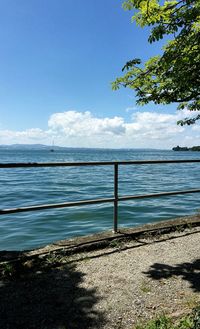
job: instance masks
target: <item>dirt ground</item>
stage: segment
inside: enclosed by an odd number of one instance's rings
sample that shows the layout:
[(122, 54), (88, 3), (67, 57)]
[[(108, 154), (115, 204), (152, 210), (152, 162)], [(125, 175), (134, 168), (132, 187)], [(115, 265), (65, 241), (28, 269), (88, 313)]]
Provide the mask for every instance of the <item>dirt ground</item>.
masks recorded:
[(159, 314), (167, 314), (177, 317), (188, 312), (200, 302), (200, 226), (179, 230), (168, 234), (146, 235), (134, 239), (114, 240), (104, 249), (77, 253), (68, 255), (63, 248), (60, 251), (38, 256), (30, 259), (23, 259), (19, 262), (4, 263), (0, 265), (1, 272), (0, 281), (0, 329), (82, 329), (86, 328), (125, 329), (133, 329), (136, 324), (149, 319)]

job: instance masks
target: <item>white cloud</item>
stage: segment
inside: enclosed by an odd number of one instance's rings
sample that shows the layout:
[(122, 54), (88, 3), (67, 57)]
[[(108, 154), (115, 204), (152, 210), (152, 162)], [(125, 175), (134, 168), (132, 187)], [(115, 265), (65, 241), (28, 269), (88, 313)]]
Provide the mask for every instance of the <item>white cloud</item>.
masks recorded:
[(151, 112), (137, 112), (136, 114), (132, 115), (132, 123), (127, 123), (126, 126), (127, 132), (129, 135), (142, 137), (141, 136), (152, 139), (166, 139), (170, 136), (171, 137), (180, 133), (184, 131), (185, 128), (182, 127), (177, 125), (176, 123), (178, 119), (176, 115), (167, 114)]
[(91, 112), (85, 112), (69, 111), (52, 114), (48, 121), (48, 129), (44, 130), (37, 128), (28, 129), (23, 131), (0, 130), (0, 144), (23, 143), (38, 143), (51, 144), (53, 138), (56, 145), (72, 147), (106, 147), (115, 148), (126, 147), (130, 148), (132, 147), (171, 148), (175, 145), (189, 146), (196, 145), (200, 145), (199, 135), (199, 126), (181, 127), (176, 124), (177, 120), (183, 119), (183, 118), (192, 114), (186, 110), (169, 114), (161, 112), (137, 112), (131, 115), (129, 122), (122, 117), (117, 117), (107, 118), (109, 117), (99, 118), (93, 116)]
[(198, 124), (194, 124), (196, 125), (192, 126), (192, 130), (195, 131), (196, 131), (200, 132), (200, 125)]
[(138, 107), (134, 106), (132, 107), (125, 108), (127, 109), (125, 110), (127, 113), (138, 110)]
[(84, 112), (68, 111), (61, 113), (56, 113), (51, 116), (48, 122), (49, 128), (54, 132), (59, 134), (63, 134), (69, 137), (87, 137), (92, 136), (113, 135), (119, 135), (124, 134), (125, 130), (124, 123), (123, 119), (119, 117), (109, 118), (94, 118), (90, 112)]
[(0, 144), (4, 144), (21, 143), (45, 143), (49, 138), (49, 133), (38, 128), (31, 128), (33, 129), (28, 129), (24, 131), (18, 131), (4, 130), (0, 130)]

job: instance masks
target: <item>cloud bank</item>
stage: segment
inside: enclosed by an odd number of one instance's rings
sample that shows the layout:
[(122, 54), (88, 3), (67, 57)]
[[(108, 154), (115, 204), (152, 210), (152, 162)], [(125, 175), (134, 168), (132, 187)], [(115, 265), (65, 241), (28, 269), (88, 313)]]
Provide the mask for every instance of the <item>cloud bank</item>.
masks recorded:
[(126, 121), (123, 117), (116, 116), (111, 118), (107, 117), (100, 118), (96, 117), (89, 111), (84, 112), (72, 111), (61, 112), (52, 114), (47, 122), (48, 128), (45, 130), (38, 128), (29, 129), (22, 131), (0, 130), (0, 144), (27, 143), (27, 144), (40, 143), (50, 145), (54, 139), (55, 145), (70, 147), (94, 147), (117, 148), (159, 148), (164, 149), (171, 148), (176, 145), (187, 146), (200, 145), (200, 126), (198, 125), (187, 127), (188, 126), (181, 127), (176, 125), (176, 121), (190, 115), (186, 110), (170, 114), (158, 112), (136, 112), (130, 116), (130, 120)]

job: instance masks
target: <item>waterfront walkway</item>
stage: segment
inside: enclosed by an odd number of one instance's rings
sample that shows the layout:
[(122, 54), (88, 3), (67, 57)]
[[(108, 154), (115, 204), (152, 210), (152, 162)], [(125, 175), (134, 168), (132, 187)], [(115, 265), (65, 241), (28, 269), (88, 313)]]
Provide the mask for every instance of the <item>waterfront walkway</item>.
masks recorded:
[(177, 317), (187, 312), (200, 303), (200, 226), (184, 228), (180, 225), (175, 232), (160, 234), (159, 230), (154, 236), (148, 232), (140, 237), (132, 239), (112, 240), (106, 248), (69, 254), (66, 254), (65, 249), (44, 256), (41, 254), (36, 258), (24, 260), (23, 267), (13, 268), (13, 273), (2, 276), (0, 288), (0, 321), (2, 329), (32, 328), (43, 329), (69, 329), (80, 328), (133, 329), (136, 323), (149, 319), (155, 315), (164, 313)]

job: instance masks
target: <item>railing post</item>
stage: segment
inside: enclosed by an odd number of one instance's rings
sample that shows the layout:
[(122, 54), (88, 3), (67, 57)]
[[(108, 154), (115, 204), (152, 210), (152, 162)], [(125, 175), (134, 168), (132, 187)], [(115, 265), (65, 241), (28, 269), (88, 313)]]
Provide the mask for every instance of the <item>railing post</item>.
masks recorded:
[(117, 233), (118, 229), (118, 163), (115, 163), (114, 166), (114, 208), (113, 225), (113, 233)]

